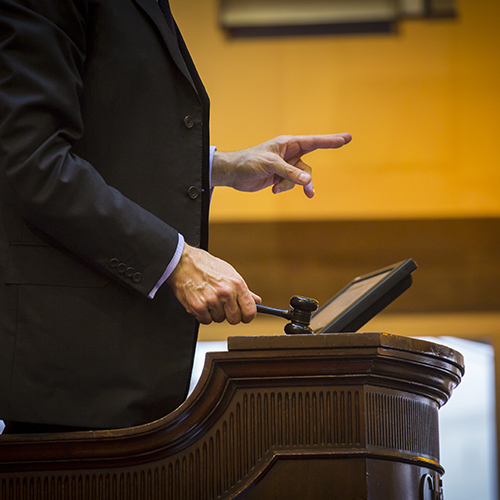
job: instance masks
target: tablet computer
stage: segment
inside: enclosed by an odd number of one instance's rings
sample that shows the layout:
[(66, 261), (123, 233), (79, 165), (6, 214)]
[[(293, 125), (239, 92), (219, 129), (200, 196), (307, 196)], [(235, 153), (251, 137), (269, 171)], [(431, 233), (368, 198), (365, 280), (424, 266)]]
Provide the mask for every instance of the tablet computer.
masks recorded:
[(365, 275), (356, 278), (346, 286), (312, 315), (310, 326), (314, 333), (330, 333), (355, 332), (404, 292), (412, 283), (411, 273), (418, 267), (411, 258)]

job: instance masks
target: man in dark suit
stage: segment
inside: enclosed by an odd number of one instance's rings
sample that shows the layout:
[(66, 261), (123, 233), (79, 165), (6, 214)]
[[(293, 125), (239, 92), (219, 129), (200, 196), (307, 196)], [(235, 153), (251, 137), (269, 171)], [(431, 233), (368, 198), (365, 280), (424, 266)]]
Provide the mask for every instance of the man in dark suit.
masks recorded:
[(1, 200), (0, 243), (0, 415), (14, 431), (32, 423), (80, 428), (111, 428), (131, 426), (158, 419), (176, 408), (186, 396), (199, 323), (228, 320), (232, 324), (252, 321), (260, 298), (248, 290), (244, 281), (230, 265), (206, 253), (210, 188), (220, 184), (251, 192), (271, 185), (275, 193), (300, 184), (308, 196), (313, 196), (310, 168), (301, 161), (302, 155), (318, 147), (337, 148), (350, 141), (350, 135), (282, 137), (238, 153), (213, 152), (209, 144), (209, 99), (165, 0), (106, 0), (2, 0), (0, 4), (0, 192)]

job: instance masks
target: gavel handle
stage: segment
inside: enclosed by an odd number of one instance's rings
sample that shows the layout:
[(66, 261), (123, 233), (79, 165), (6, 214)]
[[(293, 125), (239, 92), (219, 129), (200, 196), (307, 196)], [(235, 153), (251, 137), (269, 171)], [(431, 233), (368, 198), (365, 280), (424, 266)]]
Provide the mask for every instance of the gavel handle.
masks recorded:
[(291, 311), (283, 310), (270, 307), (259, 304), (257, 304), (257, 312), (262, 314), (266, 314), (281, 317), (290, 320), (291, 318)]

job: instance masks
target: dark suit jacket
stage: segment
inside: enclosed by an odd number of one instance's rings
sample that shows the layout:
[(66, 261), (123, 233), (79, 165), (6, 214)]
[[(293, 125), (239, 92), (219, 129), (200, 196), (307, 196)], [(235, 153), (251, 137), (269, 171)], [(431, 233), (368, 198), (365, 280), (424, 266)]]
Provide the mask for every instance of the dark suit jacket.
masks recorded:
[(0, 7), (0, 183), (1, 210), (0, 231), (0, 419), (104, 428), (136, 425), (162, 417), (183, 402), (188, 387), (198, 325), (164, 285), (153, 300), (146, 298), (175, 252), (179, 231), (191, 245), (206, 246), (208, 209), (208, 98), (180, 35), (175, 40), (155, 0), (2, 0)]

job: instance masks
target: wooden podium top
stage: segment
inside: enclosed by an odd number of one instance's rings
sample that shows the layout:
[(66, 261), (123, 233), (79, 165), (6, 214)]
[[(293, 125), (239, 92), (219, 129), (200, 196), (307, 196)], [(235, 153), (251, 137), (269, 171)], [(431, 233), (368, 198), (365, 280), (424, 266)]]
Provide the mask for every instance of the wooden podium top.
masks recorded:
[(306, 349), (337, 349), (342, 350), (366, 348), (382, 348), (416, 353), (434, 358), (445, 359), (454, 364), (461, 370), (463, 376), (464, 361), (462, 354), (446, 346), (416, 338), (398, 336), (386, 333), (334, 333), (330, 334), (290, 335), (258, 336), (241, 336), (228, 338), (228, 350), (232, 351)]

